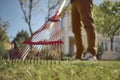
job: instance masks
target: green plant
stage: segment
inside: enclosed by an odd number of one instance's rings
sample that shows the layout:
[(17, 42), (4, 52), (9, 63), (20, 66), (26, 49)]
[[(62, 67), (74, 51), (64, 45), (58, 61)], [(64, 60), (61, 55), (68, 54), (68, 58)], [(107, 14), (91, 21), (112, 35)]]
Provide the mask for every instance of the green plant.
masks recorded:
[(5, 54), (7, 52), (4, 47), (3, 43), (0, 42), (0, 57), (2, 58)]

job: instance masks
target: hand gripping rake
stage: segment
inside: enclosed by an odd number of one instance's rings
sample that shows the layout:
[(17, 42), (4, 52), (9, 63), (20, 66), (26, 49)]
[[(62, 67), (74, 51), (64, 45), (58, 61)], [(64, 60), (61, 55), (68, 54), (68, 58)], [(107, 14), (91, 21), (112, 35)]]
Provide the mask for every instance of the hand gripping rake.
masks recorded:
[[(29, 39), (23, 42), (25, 45), (26, 43), (26, 46), (24, 50), (23, 51), (23, 55), (22, 53), (21, 59), (24, 60), (31, 55), (34, 55), (32, 56), (36, 55), (42, 59), (61, 59), (61, 46), (63, 43), (62, 39), (61, 41), (61, 36), (60, 34), (62, 33), (63, 29), (61, 29), (59, 25), (60, 23), (60, 15), (65, 4), (67, 0), (63, 0), (60, 6), (56, 12), (52, 17), (48, 18), (48, 19), (42, 27), (41, 27), (35, 32), (33, 34)], [(32, 45), (32, 48), (29, 46)]]

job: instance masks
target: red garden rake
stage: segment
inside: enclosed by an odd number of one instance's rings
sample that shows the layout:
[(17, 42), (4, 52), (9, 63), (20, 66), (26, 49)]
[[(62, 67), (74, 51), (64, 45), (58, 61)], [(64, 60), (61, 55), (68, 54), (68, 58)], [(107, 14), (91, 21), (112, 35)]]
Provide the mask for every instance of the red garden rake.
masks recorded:
[(25, 45), (26, 43), (26, 46), (24, 50), (23, 51), (23, 55), (22, 53), (21, 59), (24, 60), (31, 55), (36, 55), (36, 56), (41, 58), (42, 59), (46, 59), (44, 60), (51, 59), (59, 59), (60, 61), (61, 57), (61, 47), (63, 43), (61, 34), (63, 30), (59, 25), (60, 25), (60, 15), (65, 4), (67, 0), (63, 0), (60, 6), (56, 12), (54, 16), (50, 17), (42, 27), (35, 32), (33, 34), (29, 39), (23, 42)]

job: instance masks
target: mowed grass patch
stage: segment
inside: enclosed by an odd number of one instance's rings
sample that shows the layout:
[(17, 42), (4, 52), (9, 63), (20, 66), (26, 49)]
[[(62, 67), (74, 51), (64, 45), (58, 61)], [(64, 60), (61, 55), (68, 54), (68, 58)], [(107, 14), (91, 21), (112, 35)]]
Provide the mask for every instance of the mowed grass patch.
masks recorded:
[(0, 63), (0, 80), (120, 80), (120, 62), (118, 61), (98, 61), (94, 62), (84, 61), (47, 61), (43, 60), (37, 61), (33, 60), (29, 61), (23, 61), (19, 60), (13, 61), (1, 60)]

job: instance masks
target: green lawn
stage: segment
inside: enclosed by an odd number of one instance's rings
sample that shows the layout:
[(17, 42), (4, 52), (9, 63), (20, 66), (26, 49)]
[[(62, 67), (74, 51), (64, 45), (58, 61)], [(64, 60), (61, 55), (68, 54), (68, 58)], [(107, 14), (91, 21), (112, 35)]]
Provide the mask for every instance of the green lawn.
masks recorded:
[(0, 63), (0, 80), (120, 80), (120, 62), (118, 61), (99, 61), (95, 62), (83, 61), (51, 61), (23, 61), (13, 61), (1, 60)]

